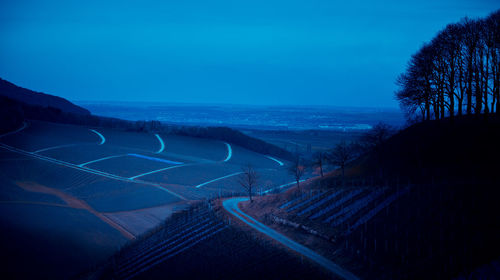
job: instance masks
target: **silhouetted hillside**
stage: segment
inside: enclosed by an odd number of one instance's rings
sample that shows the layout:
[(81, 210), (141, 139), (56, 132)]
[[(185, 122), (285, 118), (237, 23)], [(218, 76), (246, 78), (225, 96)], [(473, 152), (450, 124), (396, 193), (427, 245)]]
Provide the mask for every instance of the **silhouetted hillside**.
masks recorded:
[(365, 157), (357, 162), (356, 173), (364, 177), (370, 176), (384, 180), (400, 179), (404, 181), (421, 182), (442, 181), (448, 182), (457, 181), (496, 181), (500, 178), (498, 172), (500, 165), (499, 159), (500, 155), (500, 149), (498, 145), (500, 141), (500, 117), (492, 115), (480, 116), (457, 117), (453, 120), (448, 119), (429, 121), (419, 123), (399, 132)]
[(90, 112), (88, 110), (74, 104), (63, 98), (56, 96), (39, 92), (34, 91), (20, 87), (14, 84), (0, 78), (0, 96), (4, 96), (14, 100), (35, 106), (48, 107), (56, 108), (64, 112), (86, 115), (90, 115)]
[(10, 131), (13, 131), (19, 127), (20, 127), (24, 119), (24, 115), (22, 107), (20, 103), (6, 97), (0, 96), (0, 134), (6, 133)]
[[(472, 116), (421, 122), (401, 131), (363, 157), (352, 163), (347, 173), (350, 178), (346, 181), (349, 186), (353, 183), (374, 188), (373, 182), (395, 191), (408, 190), (405, 194), (390, 204), (382, 211), (347, 234), (346, 229), (353, 225), (347, 222), (338, 233), (337, 244), (372, 273), (379, 279), (447, 279), (463, 276), (470, 277), (480, 267), (487, 266), (500, 257), (499, 250), (500, 221), (494, 214), (500, 211), (498, 202), (500, 177), (499, 168), (500, 119), (494, 115), (482, 116)], [(323, 185), (334, 186), (340, 179), (326, 178)], [(478, 278), (496, 279), (498, 272), (490, 272)]]

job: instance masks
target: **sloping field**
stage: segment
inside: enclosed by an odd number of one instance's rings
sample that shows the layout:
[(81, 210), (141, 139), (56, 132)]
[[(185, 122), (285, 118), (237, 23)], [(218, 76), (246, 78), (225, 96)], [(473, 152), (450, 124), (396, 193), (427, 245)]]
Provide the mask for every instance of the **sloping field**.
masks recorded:
[(110, 158), (97, 162), (91, 163), (86, 165), (86, 167), (97, 170), (121, 176), (128, 178), (131, 177), (148, 172), (176, 165), (171, 163), (177, 163), (174, 161), (170, 161), (155, 157), (156, 158), (150, 157), (150, 159), (134, 156), (131, 154), (126, 154), (126, 155)]
[(102, 181), (89, 184), (78, 188), (65, 190), (68, 192), (83, 199), (93, 207), (99, 211), (106, 212), (110, 212), (134, 210), (164, 205), (179, 202), (180, 199), (161, 189), (156, 187), (130, 182), (112, 181), (104, 178)]
[(150, 152), (152, 153), (156, 152), (161, 148), (161, 144), (157, 138), (153, 134), (145, 133), (122, 131), (105, 128), (100, 128), (95, 130), (99, 131), (106, 138), (106, 142), (104, 144), (117, 147), (123, 147), (129, 149), (146, 152)]
[[(180, 136), (132, 132), (30, 121), (14, 133), (0, 136), (0, 204), (2, 224), (10, 228), (9, 238), (19, 236), (4, 253), (15, 254), (20, 258), (12, 258), (12, 271), (18, 269), (23, 255), (29, 254), (27, 247), (23, 247), (23, 238), (34, 234), (38, 235), (27, 244), (44, 248), (32, 253), (23, 265), (38, 266), (36, 270), (50, 278), (65, 278), (83, 269), (81, 265), (87, 266), (106, 257), (126, 241), (152, 228), (176, 211), (186, 208), (190, 200), (198, 200), (229, 192), (243, 192), (236, 180), (243, 167), (250, 164), (262, 174), (259, 183), (262, 189), (293, 181), (281, 160), (252, 152), (225, 142)], [(56, 247), (57, 237), (61, 235), (71, 244), (56, 252), (48, 248)], [(54, 258), (75, 262), (79, 265), (68, 265), (61, 269)], [(70, 257), (79, 247), (86, 248), (87, 252), (74, 257)], [(48, 253), (56, 255), (52, 258), (43, 258)]]
[(174, 213), (189, 207), (189, 205), (181, 203), (176, 204), (169, 204), (161, 206), (147, 208), (143, 208), (138, 210), (104, 213), (104, 215), (108, 217), (118, 224), (122, 226), (128, 231), (137, 236), (141, 234), (163, 222), (163, 221)]
[(2, 256), (2, 275), (10, 275), (19, 279), (50, 279), (67, 278), (84, 269), (103, 260), (126, 242), (126, 238), (113, 228), (85, 210), (45, 205), (25, 204), (10, 204), (0, 203), (0, 224)]
[(188, 137), (175, 135), (162, 135), (161, 136), (164, 141), (165, 145), (165, 154), (169, 154), (176, 155), (180, 158), (184, 158), (186, 159), (193, 158), (197, 158), (199, 161), (203, 159), (213, 161), (223, 161), (226, 157), (227, 149), (226, 145), (222, 142), (208, 139), (203, 139), (201, 142), (199, 138)]
[(93, 144), (98, 144), (100, 141), (100, 137), (88, 129), (83, 129), (77, 126), (58, 124), (36, 121), (32, 121), (26, 124), (26, 128), (16, 133), (1, 138), (1, 142), (30, 152), (34, 152), (61, 146), (70, 145)]
[(157, 173), (144, 176), (142, 179), (157, 182), (162, 182), (170, 184), (177, 184), (195, 187), (206, 182), (241, 171), (241, 167), (232, 164), (216, 163), (203, 163), (201, 164), (181, 166), (176, 168), (168, 169)]
[[(258, 181), (259, 183), (255, 190), (258, 193), (266, 191), (275, 189), (287, 184), (294, 183), (294, 179), (287, 174), (282, 172), (280, 172), (275, 169), (261, 169), (256, 169), (258, 176)], [(203, 190), (222, 191), (226, 191), (230, 192), (235, 190), (234, 186), (238, 184), (238, 180), (237, 176), (232, 176), (227, 178), (226, 178), (209, 183), (203, 186)]]
[(83, 145), (62, 147), (55, 149), (44, 151), (39, 154), (41, 154), (51, 158), (55, 158), (60, 160), (78, 165), (83, 165), (93, 161), (97, 159), (107, 158), (108, 157), (123, 156), (134, 151), (134, 150), (123, 147), (120, 147), (108, 145), (102, 145), (94, 144), (92, 145)]
[[(134, 210), (173, 203), (181, 200), (161, 188), (128, 180), (117, 180), (61, 166), (24, 156), (22, 156), (13, 164), (11, 160), (7, 161), (0, 161), (1, 173), (1, 180), (5, 186), (0, 193), (1, 197), (10, 197), (18, 200), (22, 199), (27, 200), (26, 196), (48, 196), (44, 194), (31, 193), (15, 187), (15, 182), (20, 180), (24, 181), (33, 182), (62, 191), (79, 199), (83, 200), (97, 210), (104, 212)], [(58, 197), (49, 196), (52, 201)], [(8, 157), (8, 152), (2, 154)], [(22, 197), (18, 194), (22, 192)]]

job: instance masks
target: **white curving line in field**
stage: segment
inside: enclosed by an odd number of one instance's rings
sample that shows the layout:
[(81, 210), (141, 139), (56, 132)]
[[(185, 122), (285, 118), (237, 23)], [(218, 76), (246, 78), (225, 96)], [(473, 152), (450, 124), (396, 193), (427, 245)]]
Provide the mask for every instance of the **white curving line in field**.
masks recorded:
[(46, 148), (40, 149), (33, 152), (34, 153), (38, 153), (50, 150), (61, 148), (70, 147), (75, 146), (80, 144), (63, 144), (65, 145), (60, 145)]
[(166, 188), (160, 184), (139, 180), (132, 180), (128, 178), (93, 169), (78, 166), (78, 165), (63, 161), (30, 152), (17, 148), (1, 143), (0, 144), (0, 148), (3, 148), (12, 152), (32, 157), (38, 159), (46, 161), (59, 165), (71, 168), (85, 172), (105, 177), (116, 180), (128, 182), (133, 182), (146, 185), (152, 186), (156, 188), (169, 193), (183, 200), (188, 200), (181, 195), (174, 192)]
[(140, 158), (148, 160), (162, 162), (170, 164), (179, 165), (185, 164), (182, 162), (178, 162), (164, 159), (151, 157), (133, 153), (129, 153), (127, 154), (123, 154), (110, 156), (94, 160), (77, 165), (81, 167), (82, 167), (89, 164), (101, 161), (118, 157), (122, 157), (129, 156)]
[(6, 136), (10, 135), (15, 134), (21, 131), (27, 127), (27, 123), (25, 122), (23, 122), (23, 126), (14, 131), (5, 133), (5, 134), (0, 135), (0, 138)]
[(159, 150), (156, 152), (157, 154), (163, 152), (165, 148), (165, 147), (164, 143), (162, 139), (159, 135), (160, 134), (155, 134), (156, 138), (159, 140), (160, 144), (161, 145)]
[(230, 177), (244, 173), (242, 172), (236, 172), (222, 177), (221, 177), (205, 182), (196, 186), (195, 187), (195, 188), (199, 188), (203, 186), (211, 183), (217, 181)]
[(167, 170), (175, 168), (189, 166), (195, 164), (180, 164), (182, 165), (177, 165), (171, 166), (164, 168), (159, 169), (144, 173), (131, 177), (129, 179), (133, 180), (137, 178), (152, 174)]
[(119, 157), (128, 156), (125, 154), (121, 155), (118, 155), (110, 156), (98, 159), (83, 163), (78, 165), (80, 167), (84, 167), (86, 165), (97, 162), (105, 160), (114, 158)]
[(226, 162), (230, 160), (232, 156), (232, 149), (230, 144), (226, 142), (223, 143), (226, 145), (228, 151), (227, 153), (227, 157), (222, 161)]
[(100, 141), (99, 145), (103, 145), (106, 141), (105, 137), (100, 133), (97, 131), (93, 129), (90, 129), (90, 131), (94, 132), (96, 134), (101, 138), (101, 143)]
[(282, 162), (279, 160), (275, 158), (270, 156), (266, 156), (267, 158), (272, 160), (276, 162), (281, 166), (285, 165), (282, 163), (284, 162)]

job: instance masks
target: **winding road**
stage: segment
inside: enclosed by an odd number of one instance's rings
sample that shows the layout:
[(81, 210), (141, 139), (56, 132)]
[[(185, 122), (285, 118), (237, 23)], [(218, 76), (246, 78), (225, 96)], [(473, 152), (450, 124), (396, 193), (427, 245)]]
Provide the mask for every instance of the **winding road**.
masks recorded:
[(277, 241), (281, 243), (287, 247), (308, 258), (335, 274), (345, 279), (360, 279), (350, 272), (342, 268), (328, 259), (318, 254), (312, 250), (294, 241), (272, 229), (259, 222), (250, 216), (241, 211), (238, 206), (238, 203), (249, 200), (246, 198), (231, 198), (223, 201), (223, 206), (225, 210), (251, 227)]

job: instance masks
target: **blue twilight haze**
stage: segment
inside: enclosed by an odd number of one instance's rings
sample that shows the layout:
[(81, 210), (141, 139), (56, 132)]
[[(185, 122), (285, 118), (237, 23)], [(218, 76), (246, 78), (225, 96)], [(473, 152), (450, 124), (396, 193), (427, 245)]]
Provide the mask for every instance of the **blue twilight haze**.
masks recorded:
[(498, 2), (486, 0), (407, 1), (331, 1), (325, 0), (291, 1), (232, 1), (226, 0), (146, 1), (53, 1), (17, 0), (0, 2), (0, 77), (24, 87), (57, 95), (73, 100), (219, 103), (285, 105), (303, 105), (376, 106), (397, 107), (393, 97), (395, 78), (403, 71), (411, 55), (448, 23), (457, 22), (463, 17), (483, 17), (499, 8)]

